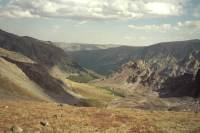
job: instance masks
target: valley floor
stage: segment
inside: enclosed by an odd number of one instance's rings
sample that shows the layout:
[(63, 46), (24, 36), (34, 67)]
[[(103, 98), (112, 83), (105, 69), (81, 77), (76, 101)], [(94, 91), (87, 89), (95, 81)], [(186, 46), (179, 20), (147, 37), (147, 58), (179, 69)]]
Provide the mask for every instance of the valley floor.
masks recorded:
[(75, 107), (56, 103), (44, 102), (22, 101), (8, 101), (0, 100), (0, 133), (3, 133), (5, 130), (10, 133), (9, 130), (14, 125), (18, 126), (23, 129), (23, 133), (96, 133), (94, 132), (103, 133), (200, 133), (200, 113), (184, 112), (153, 111), (146, 111), (134, 109), (112, 109), (89, 107)]

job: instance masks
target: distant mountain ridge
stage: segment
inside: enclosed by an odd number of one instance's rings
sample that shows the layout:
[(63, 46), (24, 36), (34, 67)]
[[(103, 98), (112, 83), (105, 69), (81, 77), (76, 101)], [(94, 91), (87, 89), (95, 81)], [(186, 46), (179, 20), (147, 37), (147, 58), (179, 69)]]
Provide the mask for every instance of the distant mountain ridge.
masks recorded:
[(114, 47), (119, 47), (119, 45), (115, 45), (109, 44), (105, 45), (101, 44), (93, 44), (77, 43), (70, 43), (58, 42), (54, 42), (53, 44), (58, 47), (62, 48), (63, 49), (67, 52), (80, 51), (86, 51), (95, 50), (106, 49)]
[(152, 63), (155, 60), (163, 60), (167, 59), (172, 61), (173, 59), (177, 61), (182, 60), (186, 57), (193, 52), (198, 51), (200, 50), (200, 40), (196, 39), (196, 40), (181, 41), (175, 42), (170, 42), (160, 43), (155, 45), (143, 47), (136, 47), (124, 46), (113, 48), (106, 49), (102, 50), (82, 51), (72, 52), (70, 53), (71, 57), (81, 65), (87, 68), (97, 72), (101, 74), (107, 75), (112, 73), (119, 69), (121, 65), (122, 65), (130, 61), (139, 60), (149, 61), (150, 59)]

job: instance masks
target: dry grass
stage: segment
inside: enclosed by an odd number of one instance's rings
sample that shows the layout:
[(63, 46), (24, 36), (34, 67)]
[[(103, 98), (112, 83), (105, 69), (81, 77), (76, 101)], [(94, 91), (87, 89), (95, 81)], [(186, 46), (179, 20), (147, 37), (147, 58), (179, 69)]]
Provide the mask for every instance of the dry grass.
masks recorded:
[(73, 96), (76, 96), (82, 99), (83, 102), (82, 103), (86, 106), (104, 106), (108, 103), (114, 99), (120, 98), (117, 96), (113, 95), (113, 93), (105, 89), (101, 88), (97, 86), (91, 85), (84, 83), (79, 83), (66, 79), (64, 81), (68, 86), (71, 91), (76, 95)]
[[(31, 102), (19, 101), (15, 102), (9, 101), (0, 101), (0, 133), (3, 133), (4, 130), (16, 124), (24, 129), (24, 133), (33, 133), (36, 131), (41, 131), (41, 133), (200, 133), (200, 114), (189, 113), (185, 112), (178, 112), (144, 111), (140, 110), (120, 109), (113, 109), (91, 108), (81, 108), (65, 105), (61, 107), (54, 103)], [(50, 126), (44, 127), (39, 122), (44, 120), (48, 120)]]

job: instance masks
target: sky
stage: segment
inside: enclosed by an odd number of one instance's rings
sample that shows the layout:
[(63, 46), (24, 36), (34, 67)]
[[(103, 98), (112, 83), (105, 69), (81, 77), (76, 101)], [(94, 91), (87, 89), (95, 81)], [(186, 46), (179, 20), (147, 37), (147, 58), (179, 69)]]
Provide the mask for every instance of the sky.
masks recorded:
[(195, 39), (200, 39), (200, 0), (0, 0), (0, 29), (23, 36), (30, 36), (41, 40), (59, 42), (69, 42), (99, 44), (114, 44), (140, 46), (149, 45), (161, 42), (175, 41)]

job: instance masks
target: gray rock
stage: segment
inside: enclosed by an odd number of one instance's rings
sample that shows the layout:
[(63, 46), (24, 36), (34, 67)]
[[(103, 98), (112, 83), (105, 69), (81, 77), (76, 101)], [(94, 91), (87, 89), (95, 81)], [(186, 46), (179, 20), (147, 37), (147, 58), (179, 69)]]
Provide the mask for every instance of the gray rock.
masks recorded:
[(44, 120), (46, 121), (42, 121), (39, 123), (43, 126), (49, 126), (49, 125), (48, 121)]

